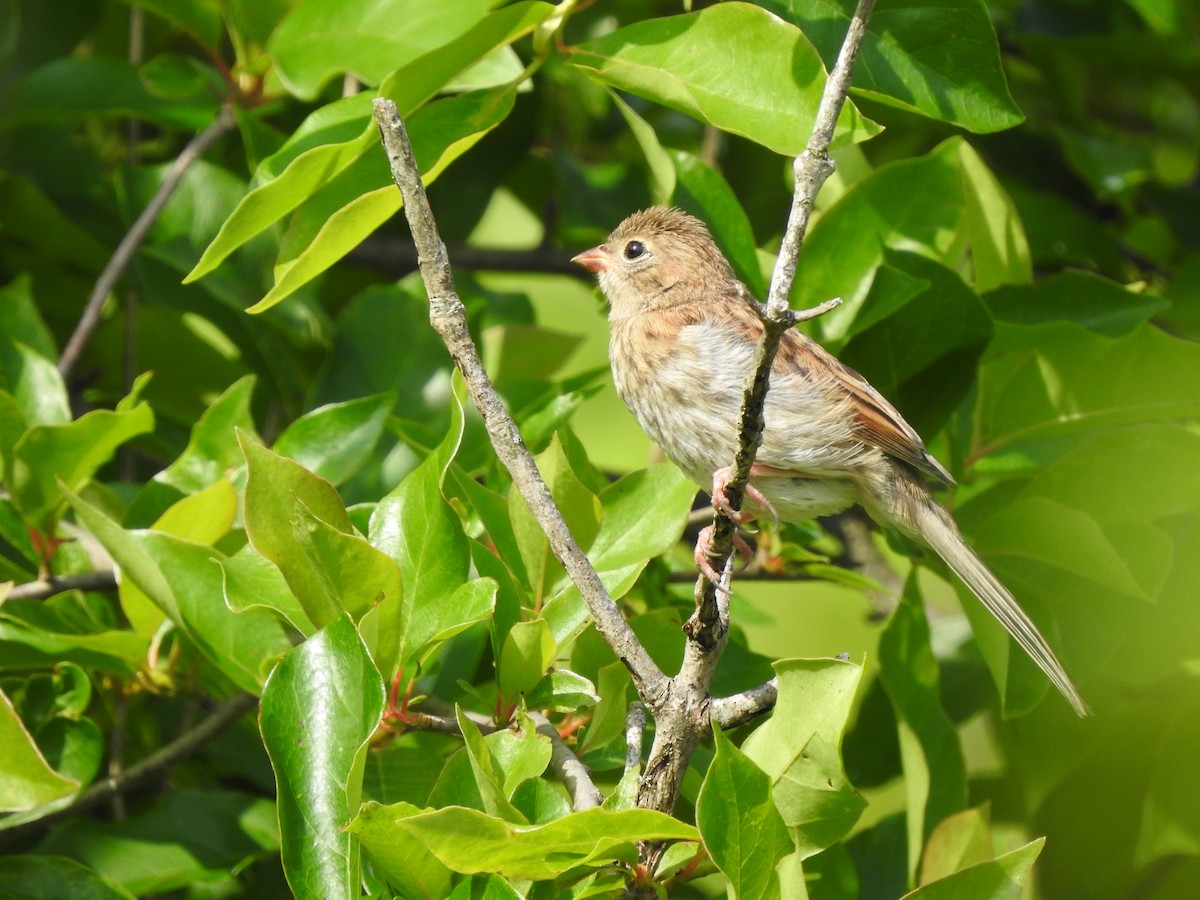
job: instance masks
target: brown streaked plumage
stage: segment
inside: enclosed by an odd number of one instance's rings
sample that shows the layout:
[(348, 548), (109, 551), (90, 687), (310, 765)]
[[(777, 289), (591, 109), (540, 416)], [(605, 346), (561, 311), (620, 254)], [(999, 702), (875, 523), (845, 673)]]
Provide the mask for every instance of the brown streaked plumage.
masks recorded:
[[(746, 300), (748, 294), (701, 221), (676, 209), (654, 207), (628, 216), (604, 243), (573, 258), (596, 274), (610, 305), (610, 358), (617, 391), (652, 439), (698, 484), (719, 494), (723, 475), (734, 458), (737, 423), (745, 382), (754, 363), (763, 325)], [(1002, 624), (1082, 716), (1089, 710), (1045, 639), (1009, 593), (961, 538), (952, 520), (926, 489), (923, 477), (951, 485), (951, 475), (927, 451), (919, 435), (867, 381), (800, 332), (792, 330), (784, 336), (774, 363), (764, 413), (765, 427), (746, 502), (753, 511), (775, 511), (783, 520), (800, 521), (860, 504), (878, 521), (891, 523), (934, 549)]]

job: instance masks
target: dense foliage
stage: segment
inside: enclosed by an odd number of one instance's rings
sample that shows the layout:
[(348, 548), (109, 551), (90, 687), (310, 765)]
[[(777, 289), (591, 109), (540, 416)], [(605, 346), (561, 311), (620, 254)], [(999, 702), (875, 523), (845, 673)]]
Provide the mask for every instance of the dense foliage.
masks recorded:
[[(632, 879), (678, 896), (813, 897), (1200, 897), (1200, 325), (1200, 9), (1190, 0), (879, 1), (835, 144), (837, 165), (802, 251), (794, 307), (842, 296), (843, 307), (805, 327), (896, 403), (959, 482), (946, 501), (966, 535), (1044, 629), (1096, 712), (1081, 721), (960, 586), (920, 549), (849, 519), (758, 534), (758, 557), (735, 583), (732, 636), (713, 689), (725, 695), (779, 677), (777, 711), (698, 749), (673, 817), (631, 804), (638, 770), (625, 768), (629, 674), (589, 624), (577, 593), (493, 452), (437, 335), (369, 105), (382, 94), (404, 114), (484, 360), (578, 541), (663, 670), (678, 669), (691, 596), (692, 484), (654, 455), (610, 388), (599, 294), (566, 262), (637, 207), (667, 201), (705, 218), (742, 279), (762, 297), (790, 200), (789, 156), (801, 151), (853, 2), (805, 0), (705, 4), (464, 0), (12, 0), (0, 4), (0, 861), (3, 896), (579, 897), (613, 895)], [(573, 812), (555, 772), (548, 729), (589, 766), (605, 805)], [(182, 177), (111, 291), (101, 279), (137, 217), (182, 168)], [(633, 868), (639, 840), (672, 842), (657, 874)], [(98, 282), (98, 326), (68, 343)], [(176, 160), (201, 131), (200, 159)]]

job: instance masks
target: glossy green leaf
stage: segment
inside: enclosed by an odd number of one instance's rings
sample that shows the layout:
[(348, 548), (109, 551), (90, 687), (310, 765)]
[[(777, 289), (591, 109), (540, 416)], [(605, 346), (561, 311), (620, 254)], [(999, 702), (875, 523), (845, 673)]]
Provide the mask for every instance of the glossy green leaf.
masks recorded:
[(337, 486), (354, 475), (371, 454), (380, 437), (396, 399), (395, 394), (387, 393), (324, 406), (306, 414), (288, 426), (273, 445), (274, 452), (291, 458), (310, 471)]
[[(659, 464), (624, 476), (598, 494), (604, 513), (603, 523), (588, 551), (589, 559), (613, 597), (618, 598), (630, 589), (650, 559), (668, 551), (677, 543), (685, 525), (697, 489), (695, 484), (671, 464)], [(550, 625), (556, 641), (561, 645), (587, 625), (587, 612), (576, 587), (569, 583), (545, 605), (543, 615)]]
[[(274, 287), (248, 311), (258, 313), (270, 308), (338, 261), (401, 208), (402, 197), (378, 151), (364, 155), (326, 183), (297, 210), (280, 252)], [(507, 116), (513, 107), (514, 89), (504, 87), (455, 96), (422, 108), (407, 122), (414, 153), (426, 184), (432, 183), (449, 164), (469, 149)]]
[(325, 82), (347, 71), (370, 84), (378, 83), (389, 71), (436, 48), (450, 44), (470, 29), (489, 8), (488, 0), (448, 0), (434, 5), (414, 0), (352, 0), (343, 3), (327, 0), (304, 0), (287, 15), (274, 32), (267, 48), (288, 88), (303, 100), (315, 100)]
[(114, 885), (75, 861), (64, 857), (39, 854), (0, 856), (0, 893), (13, 898), (37, 898), (54, 896), (74, 900), (133, 900), (134, 895)]
[[(991, 132), (1013, 127), (1024, 119), (1008, 91), (994, 28), (987, 7), (978, 0), (923, 0), (918, 4), (882, 0), (873, 11), (855, 71), (854, 84), (856, 93), (978, 132)], [(842, 44), (855, 4), (850, 0), (770, 0), (765, 4), (801, 27), (831, 67)]]
[(280, 569), (247, 544), (235, 554), (220, 561), (223, 577), (223, 588), (226, 605), (235, 612), (257, 607), (262, 607), (279, 613), (294, 627), (306, 636), (311, 635), (316, 629), (287, 583)]
[(427, 604), (409, 609), (409, 618), (404, 622), (405, 638), (402, 647), (419, 657), (427, 656), (436, 645), (463, 631), (471, 625), (489, 618), (495, 609), (497, 598), (497, 582), (490, 577), (481, 577), (462, 583), (444, 602)]
[(862, 307), (888, 249), (919, 253), (954, 269), (969, 258), (975, 266), (975, 285), (987, 288), (1004, 281), (1028, 281), (1030, 263), (1024, 233), (1014, 208), (969, 145), (957, 138), (945, 142), (925, 156), (884, 165), (848, 189), (813, 225), (800, 256), (792, 305), (806, 309), (838, 296), (844, 305), (815, 321), (822, 339), (840, 342), (850, 334), (857, 316), (870, 313)]
[(557, 652), (557, 645), (546, 621), (540, 618), (514, 624), (505, 640), (498, 667), (498, 685), (502, 696), (510, 702), (514, 702), (538, 683), (554, 660)]
[(223, 554), (212, 548), (154, 531), (126, 531), (95, 507), (73, 494), (70, 502), (79, 519), (102, 544), (121, 568), (123, 576), (131, 580), (194, 640), (199, 649), (240, 688), (257, 694), (273, 661), (292, 646), (275, 616), (255, 609), (236, 616), (224, 604), (221, 565)]
[[(596, 80), (656, 102), (762, 144), (789, 157), (802, 151), (808, 139), (826, 77), (820, 56), (798, 28), (757, 7), (737, 2), (717, 5), (697, 12), (634, 23), (570, 49), (568, 60)], [(837, 142), (864, 140), (879, 130), (847, 102), (839, 121)]]
[(655, 204), (669, 204), (675, 190), (676, 180), (675, 167), (670, 156), (659, 141), (652, 126), (639, 115), (615, 92), (610, 92), (613, 102), (631, 130), (645, 158), (650, 180), (651, 191)]
[(386, 872), (405, 868), (404, 860), (413, 854), (415, 845), (434, 856), (452, 870), (463, 874), (492, 873), (514, 878), (548, 880), (580, 865), (599, 867), (616, 860), (636, 860), (636, 842), (646, 840), (696, 840), (695, 828), (661, 813), (649, 810), (605, 811), (598, 808), (576, 813), (542, 826), (514, 826), (475, 810), (455, 807), (426, 811), (404, 803), (386, 807), (368, 802), (348, 827)]
[[(536, 459), (541, 475), (580, 548), (587, 551), (599, 532), (603, 513), (600, 501), (575, 475), (557, 437)], [(565, 576), (565, 571), (551, 550), (548, 540), (519, 492), (513, 489), (509, 494), (509, 515), (535, 603), (546, 597)]]
[(27, 810), (74, 794), (81, 787), (79, 782), (61, 775), (49, 766), (6, 694), (0, 691), (0, 773), (0, 810), (5, 812)]
[(348, 616), (340, 616), (287, 655), (273, 671), (263, 691), (260, 727), (276, 775), (283, 864), (289, 884), (296, 896), (357, 897), (360, 878), (358, 840), (342, 828), (358, 806), (366, 746), (382, 715), (385, 695), (381, 679)]
[[(210, 547), (228, 533), (236, 518), (238, 510), (238, 495), (229, 481), (219, 480), (207, 488), (178, 500), (153, 523), (154, 530)], [(134, 630), (151, 638), (162, 624), (166, 614), (132, 580), (123, 580), (118, 586), (118, 595), (124, 612)]]
[(861, 666), (838, 660), (786, 660), (775, 663), (780, 692), (772, 717), (747, 739), (741, 748), (745, 755), (771, 778), (771, 797), (788, 830), (801, 858), (807, 858), (846, 836), (867, 804), (849, 783), (842, 769), (840, 746), (853, 698), (862, 673)]
[(456, 714), (459, 727), (463, 736), (465, 749), (484, 810), (487, 814), (518, 825), (527, 825), (528, 821), (510, 802), (509, 793), (505, 790), (490, 750), (477, 726), (458, 708)]
[(755, 898), (781, 898), (781, 884), (775, 866), (794, 849), (787, 828), (771, 799), (771, 778), (717, 729), (714, 733), (716, 756), (708, 769), (696, 803), (697, 826), (707, 851), (728, 880), (734, 897)]
[(353, 531), (345, 507), (333, 486), (293, 461), (272, 452), (239, 431), (239, 439), (249, 469), (245, 493), (245, 525), (250, 542), (260, 554), (277, 565), (312, 623), (318, 627), (323, 627), (338, 618), (344, 607), (311, 555), (312, 548), (300, 544), (313, 520), (324, 523), (334, 530), (349, 536)]
[(147, 638), (124, 629), (104, 629), (93, 624), (88, 628), (75, 617), (60, 613), (56, 604), (31, 601), (7, 600), (0, 609), (0, 669), (51, 667), (64, 661), (126, 677), (130, 676), (144, 664), (149, 642)]
[(1045, 838), (1040, 838), (1032, 842), (990, 861), (975, 865), (940, 880), (924, 886), (904, 896), (903, 900), (1019, 900), (1024, 894), (1024, 889), (1033, 865), (1045, 842)]
[(145, 484), (133, 501), (126, 522), (137, 525), (148, 525), (181, 496), (202, 490), (245, 463), (236, 439), (236, 428), (253, 433), (254, 425), (250, 410), (251, 397), (255, 384), (254, 376), (245, 376), (226, 389), (204, 412), (191, 430), (186, 448), (174, 461)]
[(879, 644), (880, 677), (891, 701), (896, 718), (907, 803), (908, 873), (910, 882), (915, 879), (925, 841), (936, 825), (948, 816), (965, 809), (967, 797), (966, 768), (957, 733), (942, 707), (939, 695), (939, 671), (930, 643), (929, 627), (914, 579), (910, 577), (901, 601), (894, 611)]
[(560, 668), (546, 673), (526, 695), (526, 705), (532, 709), (551, 709), (564, 712), (572, 712), (582, 707), (592, 707), (601, 700), (596, 688), (589, 679), (569, 670)]
[(127, 411), (95, 410), (70, 423), (62, 425), (40, 425), (30, 428), (14, 447), (10, 486), (15, 500), (29, 521), (48, 533), (66, 503), (59, 488), (59, 482), (72, 491), (78, 491), (88, 482), (99, 467), (109, 460), (118, 447), (132, 438), (153, 429), (154, 418), (149, 405), (142, 403)]

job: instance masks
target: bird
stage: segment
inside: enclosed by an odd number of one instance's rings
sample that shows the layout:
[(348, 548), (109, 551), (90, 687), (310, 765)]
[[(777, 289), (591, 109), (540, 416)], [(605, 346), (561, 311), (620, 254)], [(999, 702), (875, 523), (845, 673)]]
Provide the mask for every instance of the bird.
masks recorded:
[[(756, 362), (764, 325), (745, 288), (701, 220), (676, 208), (657, 206), (632, 213), (599, 245), (574, 256), (572, 261), (595, 273), (609, 308), (609, 356), (616, 390), (644, 430), (670, 460), (731, 513), (723, 491), (737, 447), (738, 424), (746, 381)], [(762, 439), (745, 493), (748, 517), (765, 513), (793, 523), (838, 513), (857, 503), (878, 523), (891, 526), (934, 550), (1012, 636), (1082, 717), (1091, 711), (1049, 644), (1009, 591), (966, 543), (948, 512), (938, 503), (925, 482), (952, 486), (953, 479), (895, 407), (862, 376), (794, 327), (784, 333), (770, 373)]]

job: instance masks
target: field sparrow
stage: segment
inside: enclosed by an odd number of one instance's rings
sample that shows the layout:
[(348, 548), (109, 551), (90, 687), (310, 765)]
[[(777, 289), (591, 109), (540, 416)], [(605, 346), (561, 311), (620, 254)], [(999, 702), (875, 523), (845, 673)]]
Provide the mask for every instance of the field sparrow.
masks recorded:
[[(680, 468), (722, 503), (723, 480), (736, 453), (735, 440), (743, 393), (764, 327), (745, 297), (749, 295), (699, 219), (672, 208), (655, 207), (630, 215), (601, 245), (577, 255), (573, 261), (598, 274), (600, 287), (610, 303), (610, 357), (616, 388), (645, 431)], [(951, 484), (951, 475), (927, 452), (920, 437), (892, 405), (866, 381), (801, 332), (786, 332), (773, 365), (764, 414), (766, 425), (746, 498), (750, 513), (766, 512), (793, 522), (833, 514), (859, 502), (877, 522), (890, 524), (928, 544), (979, 598), (1082, 716), (1087, 706), (1045, 639), (1007, 590), (962, 539), (950, 516), (933, 498), (922, 479)]]

